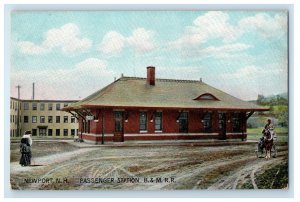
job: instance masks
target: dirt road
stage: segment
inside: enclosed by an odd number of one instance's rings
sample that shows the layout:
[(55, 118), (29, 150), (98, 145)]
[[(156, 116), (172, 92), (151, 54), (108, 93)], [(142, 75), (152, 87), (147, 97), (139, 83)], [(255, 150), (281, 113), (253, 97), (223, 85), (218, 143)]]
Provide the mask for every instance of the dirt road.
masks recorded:
[(281, 144), (278, 148), (278, 153), (277, 158), (272, 158), (269, 160), (262, 158), (256, 158), (254, 151), (256, 145), (250, 144), (223, 146), (200, 146), (193, 144), (183, 144), (179, 145), (169, 145), (163, 146), (159, 145), (147, 146), (109, 147), (96, 147), (76, 149), (71, 151), (61, 151), (58, 153), (41, 156), (34, 159), (34, 164), (40, 166), (20, 167), (17, 162), (11, 162), (11, 185), (13, 189), (81, 189), (85, 190), (96, 189), (146, 190), (203, 189), (251, 189), (274, 188), (278, 189), (286, 188), (288, 183), (288, 149), (286, 144)]

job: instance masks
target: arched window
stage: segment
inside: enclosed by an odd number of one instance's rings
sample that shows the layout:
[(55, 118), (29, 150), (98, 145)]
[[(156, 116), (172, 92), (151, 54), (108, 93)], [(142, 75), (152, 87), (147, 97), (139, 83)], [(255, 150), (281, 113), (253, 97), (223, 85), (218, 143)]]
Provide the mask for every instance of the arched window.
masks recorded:
[(213, 95), (209, 93), (205, 93), (203, 94), (193, 100), (220, 100), (217, 98)]

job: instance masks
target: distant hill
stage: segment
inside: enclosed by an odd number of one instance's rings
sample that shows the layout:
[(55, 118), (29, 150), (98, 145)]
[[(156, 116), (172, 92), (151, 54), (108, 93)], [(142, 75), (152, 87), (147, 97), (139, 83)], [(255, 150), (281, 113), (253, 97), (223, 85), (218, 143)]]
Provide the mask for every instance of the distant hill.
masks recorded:
[(263, 95), (258, 95), (258, 96), (257, 100), (251, 100), (248, 102), (254, 103), (260, 105), (266, 106), (283, 105), (288, 105), (288, 93), (286, 92), (287, 93), (283, 93), (275, 95), (266, 96), (266, 97)]

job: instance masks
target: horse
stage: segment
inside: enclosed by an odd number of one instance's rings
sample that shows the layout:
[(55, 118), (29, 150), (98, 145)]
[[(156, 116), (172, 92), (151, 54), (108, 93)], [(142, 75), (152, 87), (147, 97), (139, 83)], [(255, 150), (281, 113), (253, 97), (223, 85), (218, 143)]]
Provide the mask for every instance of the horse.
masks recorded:
[(268, 130), (270, 129), (265, 129), (267, 130), (264, 130), (264, 140), (263, 147), (264, 147), (266, 151), (266, 156), (264, 157), (268, 160), (270, 157), (271, 159), (271, 150), (273, 146), (273, 135), (272, 131)]

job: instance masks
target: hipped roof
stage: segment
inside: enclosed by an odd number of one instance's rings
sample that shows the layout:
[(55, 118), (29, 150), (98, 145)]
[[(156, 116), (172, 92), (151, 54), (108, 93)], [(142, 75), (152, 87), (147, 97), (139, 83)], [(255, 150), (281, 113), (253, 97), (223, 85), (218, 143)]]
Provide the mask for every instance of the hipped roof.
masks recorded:
[[(122, 77), (101, 90), (100, 90), (80, 101), (63, 108), (66, 111), (79, 109), (98, 108), (108, 107), (119, 108), (159, 108), (164, 109), (164, 108), (193, 109), (208, 109), (251, 111), (265, 111), (270, 109), (268, 108), (259, 106), (255, 104), (238, 99), (201, 81), (182, 80), (162, 79), (156, 79), (154, 86), (147, 84), (145, 78), (129, 77)], [(214, 96), (219, 100), (194, 100), (200, 96), (207, 93)]]

